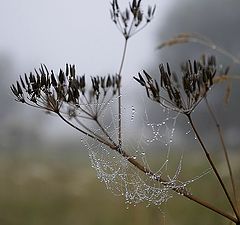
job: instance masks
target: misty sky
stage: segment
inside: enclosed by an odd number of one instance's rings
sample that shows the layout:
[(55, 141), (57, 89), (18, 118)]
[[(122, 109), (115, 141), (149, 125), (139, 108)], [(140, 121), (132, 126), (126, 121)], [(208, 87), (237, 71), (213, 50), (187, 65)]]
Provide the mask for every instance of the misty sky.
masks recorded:
[[(0, 41), (0, 54), (11, 58), (15, 67), (19, 73), (30, 71), (33, 67), (37, 67), (40, 63), (44, 63), (52, 68), (57, 69), (64, 66), (66, 62), (76, 64), (79, 72), (89, 74), (104, 73), (113, 73), (117, 71), (119, 64), (123, 43), (123, 39), (118, 31), (110, 19), (109, 8), (110, 10), (110, 1), (102, 0), (95, 1), (71, 0), (43, 0), (39, 1), (35, 0), (1, 0), (0, 19), (1, 34)], [(128, 58), (131, 58), (131, 62), (126, 63), (126, 67), (130, 73), (139, 70), (143, 64), (147, 64), (153, 54), (157, 43), (153, 43), (154, 30), (158, 25), (160, 20), (163, 18), (170, 1), (162, 0), (158, 7), (155, 20), (139, 35), (134, 37), (131, 41)], [(153, 4), (157, 1), (151, 0), (147, 0), (148, 4)], [(128, 1), (124, 0), (118, 2), (127, 4)]]
[[(32, 71), (34, 67), (38, 67), (42, 63), (46, 64), (50, 69), (57, 70), (64, 67), (66, 62), (76, 64), (78, 74), (95, 75), (105, 75), (109, 73), (113, 74), (118, 71), (124, 41), (123, 38), (110, 19), (110, 0), (94, 0), (96, 1), (71, 0), (1, 0), (0, 15), (0, 26), (1, 30), (0, 41), (0, 59), (6, 58), (12, 68), (5, 67), (10, 70), (0, 76), (3, 76), (7, 86), (16, 80), (20, 74)], [(156, 48), (160, 41), (159, 32), (165, 30), (159, 28), (174, 28), (174, 34), (178, 33), (175, 29), (182, 31), (189, 31), (187, 30), (182, 30), (181, 26), (186, 27), (192, 22), (179, 8), (179, 2), (176, 0), (145, 0), (142, 8), (146, 9), (148, 4), (157, 4), (157, 10), (154, 20), (139, 34), (130, 39), (125, 66), (123, 72), (123, 86), (128, 88), (128, 93), (131, 93), (132, 88), (136, 86), (136, 82), (131, 78), (143, 69), (156, 68), (160, 61), (159, 57), (159, 53)], [(18, 106), (20, 120), (23, 124), (29, 122), (29, 117), (20, 114), (27, 112), (26, 106)], [(128, 95), (129, 104), (136, 104), (135, 99), (140, 96), (134, 92), (134, 96)], [(33, 111), (32, 117), (37, 118), (41, 121), (42, 112)], [(53, 126), (48, 126), (47, 132), (56, 131), (56, 123), (52, 122)], [(8, 93), (7, 104), (16, 104), (12, 99), (14, 98)], [(129, 1), (127, 0), (118, 0), (125, 7)], [(183, 18), (184, 23), (179, 26), (177, 18)], [(222, 35), (221, 24), (217, 24), (214, 30), (218, 28)], [(197, 9), (191, 1), (192, 12)], [(170, 38), (167, 33), (160, 34), (166, 38)], [(220, 5), (215, 8), (221, 8), (225, 13), (226, 9)], [(43, 115), (44, 120), (53, 121), (51, 118), (47, 120), (47, 116)], [(139, 88), (142, 95), (146, 99), (144, 92)], [(184, 1), (183, 8), (187, 5), (188, 1)], [(177, 13), (182, 14), (180, 17), (174, 17)], [(66, 128), (65, 124), (60, 123), (62, 127)], [(12, 115), (9, 120), (13, 121)], [(221, 2), (227, 3), (227, 0)], [(165, 52), (170, 51), (167, 48)], [(205, 29), (205, 22), (203, 26)]]
[[(5, 67), (7, 71), (3, 74), (5, 82), (11, 83), (18, 79), (18, 76), (31, 71), (42, 63), (46, 64), (51, 69), (57, 70), (60, 68), (64, 68), (66, 63), (76, 64), (78, 74), (95, 75), (105, 75), (109, 73), (113, 74), (117, 72), (119, 67), (124, 42), (123, 38), (111, 20), (109, 11), (110, 7), (110, 0), (87, 1), (79, 0), (43, 0), (39, 1), (35, 0), (1, 0), (0, 17), (0, 26), (1, 30), (0, 43), (0, 58), (6, 58), (10, 64)], [(149, 65), (149, 62), (155, 57), (157, 53), (155, 49), (158, 43), (154, 37), (157, 33), (156, 31), (160, 23), (164, 22), (164, 18), (172, 1), (166, 0), (157, 1), (153, 0), (143, 1), (143, 9), (147, 9), (147, 4), (157, 4), (157, 8), (156, 15), (153, 21), (139, 34), (130, 39), (125, 66), (123, 72), (123, 81), (124, 87), (132, 88), (135, 83), (132, 78), (138, 72)], [(26, 124), (30, 122), (30, 117), (21, 115), (29, 112), (28, 107), (21, 105), (17, 105), (18, 113), (17, 118), (9, 114), (9, 120), (13, 123), (17, 123), (13, 120), (19, 120)], [(61, 123), (56, 123), (52, 122), (52, 126), (48, 126), (47, 133), (55, 132), (57, 126), (66, 127)], [(41, 112), (34, 111), (35, 115), (31, 114), (32, 118), (37, 118), (41, 121), (47, 118), (44, 114), (41, 119)], [(119, 0), (119, 4), (125, 8), (129, 1), (127, 0)], [(12, 101), (12, 96), (8, 93), (7, 104), (17, 104)], [(37, 126), (31, 120), (31, 126)], [(51, 118), (47, 121), (53, 121)]]

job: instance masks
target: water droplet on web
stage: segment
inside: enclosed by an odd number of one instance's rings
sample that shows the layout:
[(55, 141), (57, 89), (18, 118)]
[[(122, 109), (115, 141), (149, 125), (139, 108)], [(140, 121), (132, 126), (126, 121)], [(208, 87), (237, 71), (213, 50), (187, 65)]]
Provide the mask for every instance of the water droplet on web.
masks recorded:
[(131, 122), (132, 120), (133, 122), (134, 118), (136, 111), (134, 107), (132, 105), (131, 110), (132, 111), (131, 118)]
[[(172, 116), (171, 112), (167, 111), (164, 115), (164, 119), (156, 122), (149, 120), (147, 114), (142, 123), (147, 130), (137, 130), (137, 132), (141, 132), (136, 147), (129, 143), (128, 145), (128, 138), (124, 144), (124, 149), (130, 147), (131, 153), (130, 159), (138, 160), (142, 165), (146, 174), (139, 174), (139, 171), (134, 167), (130, 166), (128, 160), (117, 154), (109, 148), (101, 144), (93, 144), (84, 138), (84, 141), (87, 145), (91, 162), (91, 166), (96, 170), (96, 174), (101, 182), (105, 183), (107, 189), (109, 189), (113, 194), (118, 196), (121, 195), (125, 200), (127, 211), (132, 205), (136, 205), (141, 202), (146, 202), (147, 207), (154, 205), (158, 206), (167, 201), (171, 196), (169, 191), (175, 187), (180, 188), (185, 184), (179, 182), (176, 187), (173, 184), (169, 176), (169, 185), (165, 183), (158, 183), (152, 180), (159, 179), (160, 176), (164, 175), (168, 176), (166, 166), (168, 159), (171, 146), (174, 139), (174, 129), (177, 118), (175, 114)], [(105, 107), (107, 113), (102, 113), (101, 121), (104, 127), (111, 135), (113, 139), (118, 136), (118, 114), (110, 104), (109, 107)], [(160, 142), (160, 149), (164, 151), (164, 158), (167, 150), (167, 155), (165, 159), (164, 164), (150, 172), (152, 167), (148, 161), (147, 153), (149, 153), (145, 147), (149, 147), (150, 144), (156, 142)], [(131, 106), (123, 110), (122, 113), (128, 113), (128, 117), (132, 120), (136, 119), (135, 108)], [(109, 115), (111, 115), (112, 119), (110, 123), (104, 124), (104, 117), (109, 122)], [(99, 129), (94, 130), (96, 134), (102, 135), (102, 130)], [(177, 180), (180, 170), (178, 170), (173, 180)], [(123, 123), (128, 129), (128, 123)]]
[(191, 130), (190, 130), (185, 133), (186, 135), (190, 134)]

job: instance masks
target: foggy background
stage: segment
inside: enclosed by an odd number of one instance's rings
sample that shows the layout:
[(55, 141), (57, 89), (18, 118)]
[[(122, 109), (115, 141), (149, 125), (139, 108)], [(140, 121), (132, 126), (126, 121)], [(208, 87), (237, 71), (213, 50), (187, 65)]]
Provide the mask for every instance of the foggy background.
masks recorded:
[[(88, 161), (87, 152), (80, 148), (79, 134), (60, 121), (56, 117), (15, 102), (9, 86), (17, 80), (19, 76), (32, 71), (43, 63), (58, 72), (59, 68), (64, 68), (66, 63), (75, 64), (79, 75), (86, 74), (86, 76), (113, 74), (117, 72), (120, 64), (124, 40), (109, 17), (110, 2), (103, 0), (94, 1), (72, 0), (1, 0), (0, 11), (0, 151), (10, 155), (2, 157), (2, 165), (7, 165), (0, 171), (8, 171), (6, 167), (12, 169), (18, 160), (30, 160), (29, 151), (38, 152), (44, 152), (51, 160), (55, 159), (54, 165), (58, 164), (71, 167), (70, 172), (75, 172), (75, 166)], [(143, 3), (143, 8), (149, 4), (156, 4), (157, 7), (154, 20), (141, 32), (129, 40), (129, 46), (123, 72), (123, 89), (126, 93), (124, 99), (127, 106), (135, 106), (139, 111), (143, 111), (140, 104), (146, 98), (144, 90), (132, 79), (140, 70), (145, 69), (157, 77), (159, 63), (169, 62), (173, 70), (178, 71), (180, 63), (189, 59), (197, 59), (204, 53), (212, 53), (217, 56), (217, 61), (224, 66), (231, 64), (231, 60), (199, 44), (186, 44), (163, 48), (160, 52), (156, 48), (160, 43), (182, 32), (195, 32), (205, 35), (234, 55), (240, 57), (240, 2), (236, 0), (205, 0), (201, 1), (185, 0), (164, 0), (158, 1), (148, 0)], [(224, 102), (224, 96), (226, 88), (226, 83), (221, 84), (217, 87), (209, 95), (210, 102), (223, 128), (227, 146), (232, 150), (239, 150), (240, 143), (239, 94), (240, 81), (233, 81), (232, 92), (228, 106)], [(193, 117), (196, 121), (203, 137), (214, 151), (219, 147), (216, 129), (203, 104), (195, 112)], [(182, 148), (199, 148), (198, 143), (185, 137), (185, 133), (180, 132), (175, 142)], [(149, 102), (146, 105), (150, 114), (157, 121), (160, 117), (156, 105)], [(232, 65), (230, 74), (239, 75), (240, 65)], [(74, 163), (65, 163), (69, 153), (79, 157), (74, 159)], [(180, 116), (179, 127), (186, 131), (186, 121)], [(83, 172), (74, 178), (81, 180), (85, 176)], [(118, 1), (124, 8), (128, 1)], [(76, 184), (81, 190), (82, 184)], [(19, 164), (20, 171), (24, 165)], [(11, 222), (5, 224), (22, 224)], [(94, 178), (94, 171), (91, 171)], [(39, 170), (34, 167), (39, 174)], [(105, 220), (103, 224), (107, 224)]]
[[(49, 68), (57, 71), (68, 63), (76, 64), (78, 75), (86, 74), (87, 76), (113, 74), (118, 70), (123, 46), (123, 38), (110, 19), (109, 10), (111, 4), (107, 1), (47, 1), (13, 0), (11, 1), (2, 1), (0, 19), (1, 34), (0, 45), (0, 66), (1, 86), (0, 107), (1, 136), (5, 136), (3, 144), (8, 141), (13, 142), (13, 133), (16, 138), (23, 138), (25, 131), (38, 138), (47, 136), (56, 138), (63, 135), (74, 132), (63, 124), (53, 117), (14, 102), (9, 87), (19, 76), (31, 71), (42, 63), (46, 64)], [(174, 71), (178, 71), (180, 63), (190, 59), (197, 59), (204, 53), (214, 53), (217, 57), (219, 63), (226, 66), (232, 63), (229, 59), (198, 44), (185, 44), (163, 49), (159, 51), (155, 49), (160, 43), (182, 32), (196, 32), (206, 36), (238, 57), (240, 50), (238, 41), (240, 37), (238, 26), (240, 21), (239, 10), (239, 2), (235, 0), (227, 1), (204, 1), (198, 2), (186, 0), (180, 2), (163, 0), (144, 2), (143, 6), (146, 10), (147, 4), (157, 4), (157, 9), (154, 20), (139, 34), (130, 39), (129, 46), (123, 72), (123, 85), (126, 95), (126, 105), (138, 105), (140, 97), (146, 98), (143, 89), (131, 78), (143, 69), (151, 71), (158, 76), (157, 72), (159, 63), (169, 62)], [(239, 145), (240, 141), (238, 137), (240, 123), (237, 115), (239, 107), (234, 100), (234, 94), (237, 95), (238, 89), (238, 82), (233, 82), (231, 102), (227, 106), (223, 104), (225, 86), (223, 84), (211, 103), (216, 111), (219, 112), (219, 118), (226, 127), (226, 137), (230, 145), (235, 148)], [(204, 109), (195, 115), (205, 121), (204, 129), (207, 124), (212, 125)], [(239, 67), (235, 65), (231, 67), (231, 74), (238, 74)], [(119, 2), (124, 8), (128, 1)], [(236, 118), (235, 122), (231, 123), (234, 116)], [(235, 115), (228, 115), (229, 111)], [(8, 132), (12, 132), (10, 136)]]

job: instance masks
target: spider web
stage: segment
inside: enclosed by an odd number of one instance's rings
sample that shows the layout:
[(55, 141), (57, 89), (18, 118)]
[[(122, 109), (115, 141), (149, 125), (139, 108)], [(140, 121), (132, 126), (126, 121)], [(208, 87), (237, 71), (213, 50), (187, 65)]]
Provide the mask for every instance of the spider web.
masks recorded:
[[(129, 161), (116, 151), (112, 150), (107, 146), (96, 141), (86, 139), (82, 140), (85, 146), (88, 150), (92, 168), (96, 170), (97, 177), (101, 182), (105, 183), (107, 189), (115, 195), (124, 197), (126, 204), (130, 205), (145, 202), (149, 205), (160, 205), (173, 197), (173, 190), (186, 190), (187, 186), (210, 171), (207, 171), (199, 176), (187, 181), (181, 181), (179, 178), (182, 168), (182, 154), (179, 158), (174, 170), (170, 172), (169, 168), (170, 156), (175, 134), (175, 129), (179, 114), (173, 113), (161, 107), (159, 112), (162, 116), (161, 122), (154, 122), (150, 121), (145, 103), (145, 110), (144, 115), (138, 114), (135, 106), (122, 108), (122, 132), (123, 136), (122, 147), (123, 151), (127, 152), (132, 158), (142, 164), (148, 171), (152, 171), (153, 175), (144, 173), (134, 166)], [(119, 118), (116, 112), (117, 104), (117, 97), (110, 101), (102, 114), (100, 122), (105, 130), (113, 140), (117, 143), (118, 131), (118, 122)], [(96, 134), (102, 135), (102, 129), (97, 128), (92, 128)], [(167, 182), (159, 182), (154, 179), (162, 176)], [(157, 166), (152, 166), (151, 163), (155, 164), (153, 159), (157, 155), (158, 159)], [(159, 160), (161, 164), (159, 165)]]

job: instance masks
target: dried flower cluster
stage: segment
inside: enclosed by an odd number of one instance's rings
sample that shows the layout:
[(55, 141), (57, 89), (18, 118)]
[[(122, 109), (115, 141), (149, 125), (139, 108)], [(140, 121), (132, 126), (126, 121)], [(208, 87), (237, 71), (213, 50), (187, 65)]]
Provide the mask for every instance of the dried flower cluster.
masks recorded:
[[(213, 79), (216, 73), (216, 62), (215, 57), (211, 56), (206, 60), (205, 56), (201, 61), (194, 61), (193, 64), (190, 60), (182, 65), (181, 69), (182, 73), (182, 79), (180, 84), (177, 75), (173, 72), (171, 72), (169, 64), (167, 62), (167, 68), (165, 69), (163, 64), (160, 64), (159, 68), (160, 72), (160, 84), (154, 79), (145, 71), (143, 69), (144, 79), (141, 73), (138, 74), (139, 78), (133, 78), (146, 88), (146, 92), (148, 97), (154, 101), (158, 102), (163, 106), (182, 113), (186, 114), (190, 114), (193, 110), (198, 104), (206, 95), (209, 89), (213, 84)], [(161, 93), (161, 89), (164, 90), (165, 95)]]
[(132, 36), (148, 24), (153, 18), (155, 12), (156, 6), (148, 6), (148, 9), (146, 14), (144, 14), (141, 8), (141, 0), (135, 1), (137, 0), (133, 0), (130, 4), (129, 2), (129, 7), (127, 8), (123, 11), (121, 11), (117, 0), (113, 0), (111, 3), (111, 11), (110, 9), (111, 17), (112, 21), (115, 23), (117, 27), (126, 39), (127, 39)]
[[(20, 75), (20, 80), (11, 86), (12, 93), (18, 98), (16, 100), (23, 103), (52, 112), (59, 113), (64, 106), (64, 103), (71, 107), (76, 108), (92, 117), (96, 117), (101, 111), (101, 104), (106, 97), (107, 94), (109, 93), (111, 99), (115, 95), (117, 90), (120, 86), (121, 80), (119, 75), (102, 77), (99, 76), (91, 77), (91, 88), (87, 90), (85, 78), (85, 75), (81, 76), (76, 76), (75, 66), (67, 64), (64, 72), (61, 68), (57, 76), (55, 75), (53, 70), (49, 71), (47, 67), (43, 64), (37, 71), (35, 68), (35, 75), (31, 72), (28, 77), (26, 73), (23, 79)], [(111, 89), (113, 93), (110, 93)]]

